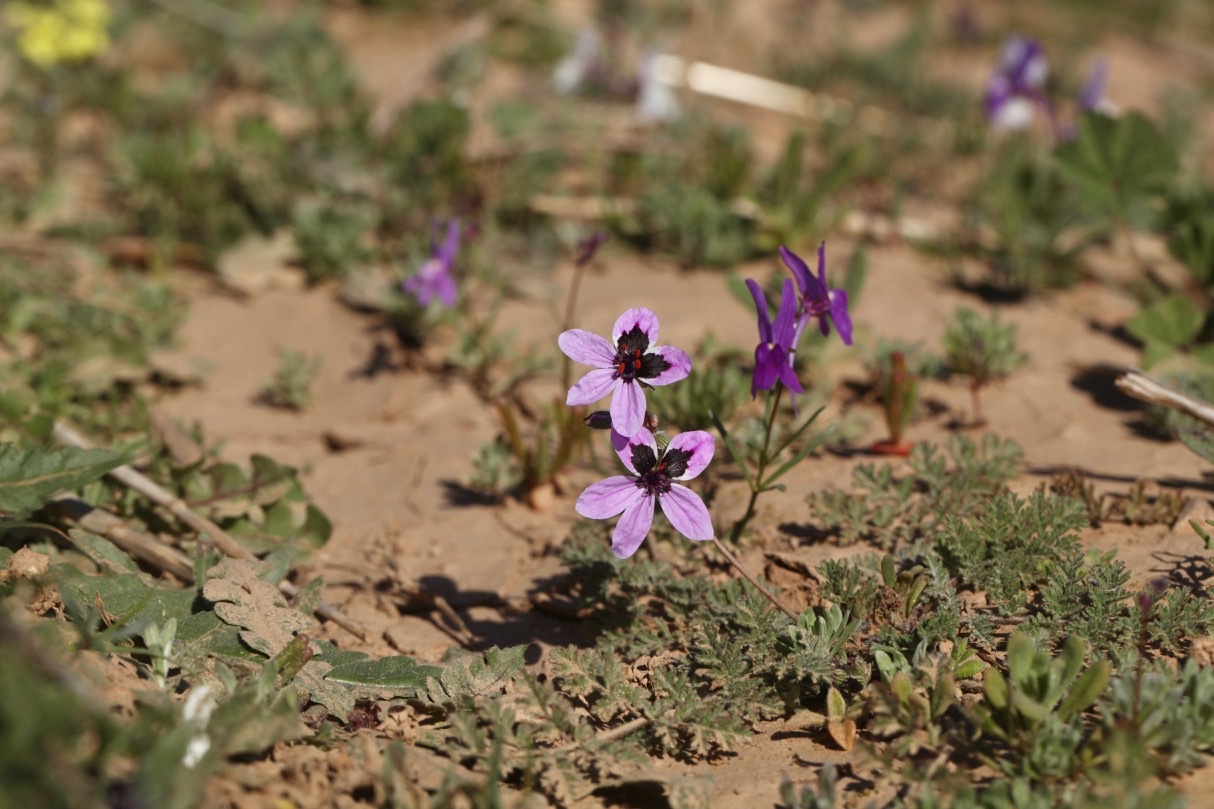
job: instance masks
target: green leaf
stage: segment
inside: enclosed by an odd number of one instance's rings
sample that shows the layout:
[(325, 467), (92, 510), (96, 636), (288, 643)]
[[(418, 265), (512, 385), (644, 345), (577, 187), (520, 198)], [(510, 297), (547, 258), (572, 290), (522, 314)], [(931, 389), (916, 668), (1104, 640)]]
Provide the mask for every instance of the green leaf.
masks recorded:
[(190, 616), (195, 594), (191, 591), (173, 590), (150, 586), (137, 574), (123, 574), (99, 576), (86, 575), (69, 564), (52, 564), (50, 571), (63, 594), (81, 605), (100, 608), (123, 624), (136, 629), (151, 623), (161, 624), (169, 617), (175, 617), (180, 625)]
[(743, 454), (737, 449), (732, 441), (729, 437), (728, 432), (714, 411), (710, 410), (709, 414), (721, 437), (731, 457), (740, 470), (749, 487), (753, 491), (756, 487), (753, 478), (745, 461)]
[(1186, 447), (1209, 463), (1214, 464), (1214, 431), (1204, 426), (1195, 427), (1181, 426), (1176, 429), (1177, 436)]
[(139, 574), (139, 568), (128, 555), (107, 539), (82, 529), (71, 529), (69, 534), (75, 546), (91, 559), (96, 565), (113, 573)]
[(366, 687), (374, 690), (407, 696), (424, 687), (428, 678), (442, 676), (443, 670), (439, 667), (422, 664), (407, 656), (393, 656), (375, 660), (369, 659), (333, 667), (326, 676), (327, 680)]
[(1186, 346), (1197, 337), (1205, 320), (1205, 312), (1186, 296), (1176, 294), (1163, 299), (1140, 311), (1127, 325), (1127, 329), (1131, 334), (1149, 345), (1153, 341), (1175, 350)]
[(1018, 631), (1009, 639), (1006, 657), (1009, 674), (1013, 682), (1020, 683), (1029, 674), (1036, 651), (1034, 644), (1027, 634)]
[(1111, 676), (1111, 664), (1106, 660), (1101, 660), (1089, 667), (1076, 681), (1067, 695), (1062, 701), (1058, 709), (1060, 717), (1066, 720), (1079, 713), (1091, 707), (1101, 695), (1108, 684)]
[(1010, 704), (1010, 690), (1006, 680), (998, 669), (992, 667), (987, 670), (984, 680), (984, 693), (986, 702), (997, 710), (1005, 710)]
[(1096, 212), (1128, 217), (1135, 201), (1162, 187), (1175, 172), (1178, 164), (1175, 148), (1159, 131), (1151, 120), (1140, 113), (1133, 112), (1116, 118), (1096, 113), (1085, 114), (1078, 120), (1078, 133), (1075, 140), (1059, 148), (1056, 153), (1059, 168), (1063, 175), (1074, 184), (1087, 205)]
[(847, 707), (846, 702), (842, 694), (839, 690), (832, 686), (828, 689), (826, 705), (828, 721), (842, 721), (846, 716)]
[(124, 462), (124, 457), (107, 450), (70, 448), (57, 450), (23, 449), (11, 444), (0, 444), (0, 510), (12, 517), (26, 516), (39, 508), (56, 493), (77, 488), (98, 479)]
[[(832, 424), (817, 434), (790, 459), (773, 472), (765, 481), (764, 485), (769, 486), (802, 461), (810, 454), (815, 451), (830, 437), (834, 434), (834, 425)], [(808, 426), (809, 421), (802, 427)]]

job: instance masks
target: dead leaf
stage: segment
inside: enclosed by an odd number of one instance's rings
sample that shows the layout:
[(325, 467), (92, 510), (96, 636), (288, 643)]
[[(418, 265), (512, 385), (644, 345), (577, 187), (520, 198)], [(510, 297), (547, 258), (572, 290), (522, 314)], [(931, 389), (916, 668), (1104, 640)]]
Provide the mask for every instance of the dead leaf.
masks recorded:
[(241, 639), (252, 648), (271, 657), (283, 650), (297, 632), (314, 626), (312, 618), (288, 606), (284, 596), (276, 587), (256, 577), (260, 566), (253, 562), (228, 558), (222, 561), (210, 569), (203, 590), (204, 597), (215, 604), (215, 612), (225, 623), (242, 627)]
[(857, 728), (856, 721), (847, 718), (846, 720), (838, 721), (833, 720), (826, 723), (827, 730), (831, 737), (840, 748), (844, 751), (851, 751), (854, 746)]

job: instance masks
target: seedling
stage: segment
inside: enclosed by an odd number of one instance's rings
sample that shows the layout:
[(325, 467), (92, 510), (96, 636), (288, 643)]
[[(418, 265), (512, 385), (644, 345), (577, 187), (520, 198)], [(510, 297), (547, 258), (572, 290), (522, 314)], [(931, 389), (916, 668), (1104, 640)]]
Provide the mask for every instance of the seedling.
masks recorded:
[(307, 407), (311, 399), (310, 388), (323, 363), (319, 356), (310, 357), (302, 352), (284, 348), (280, 350), (280, 364), (272, 379), (261, 392), (260, 399), (264, 403), (274, 407), (300, 411)]
[(1082, 669), (1088, 646), (1084, 640), (1074, 635), (1067, 637), (1057, 658), (1036, 649), (1027, 634), (1017, 632), (1009, 639), (1007, 654), (1007, 677), (995, 667), (987, 669), (984, 681), (984, 699), (972, 708), (969, 714), (971, 721), (983, 733), (1006, 742), (1023, 757), (1022, 762), (1008, 762), (999, 764), (1013, 773), (1019, 766), (1028, 765), (1031, 774), (1059, 776), (1066, 774), (1079, 765), (1076, 753), (1081, 736), (1068, 734), (1066, 730), (1076, 728), (1081, 714), (1094, 704), (1109, 683), (1112, 667), (1106, 659)]
[(958, 307), (945, 327), (943, 338), (947, 365), (952, 373), (968, 377), (972, 400), (971, 426), (980, 426), (986, 423), (982, 411), (979, 393), (982, 388), (1008, 375), (1028, 358), (1016, 349), (1015, 340), (1016, 325), (1000, 322), (997, 312), (987, 319), (968, 307)]

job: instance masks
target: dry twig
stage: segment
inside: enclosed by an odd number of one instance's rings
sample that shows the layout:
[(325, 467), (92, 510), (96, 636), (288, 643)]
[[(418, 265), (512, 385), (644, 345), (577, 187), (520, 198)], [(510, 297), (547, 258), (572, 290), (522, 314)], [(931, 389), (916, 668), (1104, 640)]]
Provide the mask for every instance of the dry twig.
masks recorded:
[(1115, 379), (1116, 386), (1132, 397), (1185, 414), (1214, 426), (1214, 407), (1202, 401), (1195, 399), (1166, 386), (1137, 371), (1131, 371)]

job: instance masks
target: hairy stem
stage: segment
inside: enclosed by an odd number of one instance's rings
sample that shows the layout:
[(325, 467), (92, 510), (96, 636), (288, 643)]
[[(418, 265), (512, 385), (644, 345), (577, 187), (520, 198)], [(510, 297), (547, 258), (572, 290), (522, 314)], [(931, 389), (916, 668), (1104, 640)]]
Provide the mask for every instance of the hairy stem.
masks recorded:
[(799, 616), (780, 601), (777, 597), (764, 587), (758, 581), (741, 563), (715, 535), (712, 540), (721, 552), (737, 571), (777, 608), (789, 617), (795, 621)]

